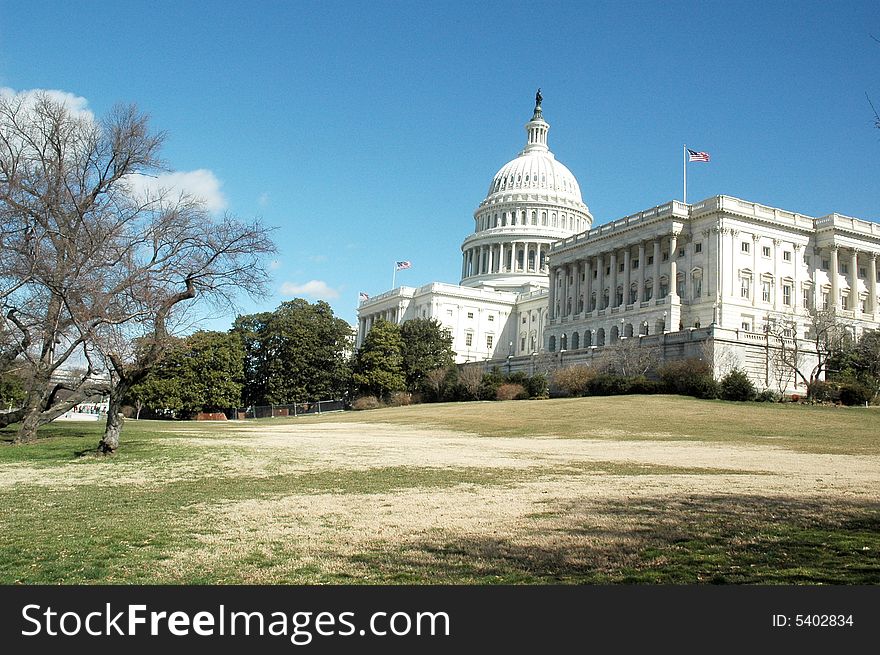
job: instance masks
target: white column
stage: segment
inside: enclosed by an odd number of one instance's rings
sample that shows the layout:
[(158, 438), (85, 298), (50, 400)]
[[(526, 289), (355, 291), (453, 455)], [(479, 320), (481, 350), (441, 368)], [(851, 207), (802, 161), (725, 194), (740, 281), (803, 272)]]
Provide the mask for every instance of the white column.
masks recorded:
[(653, 246), (653, 283), (652, 300), (659, 299), (660, 279), (660, 270), (661, 248), (660, 238), (655, 238)]
[(677, 234), (673, 232), (670, 237), (669, 244), (669, 250), (670, 264), (669, 269), (670, 273), (669, 286), (671, 299), (671, 303), (677, 295)]
[(629, 298), (631, 282), (631, 246), (627, 246), (624, 252), (624, 277), (623, 304), (625, 307), (629, 302)]
[(779, 308), (779, 297), (781, 293), (781, 281), (778, 272), (778, 262), (780, 246), (782, 242), (778, 239), (773, 239), (773, 248), (771, 253), (772, 259), (772, 263), (773, 287), (771, 291), (771, 296), (773, 308), (777, 312)]
[(757, 250), (760, 237), (756, 234), (752, 234), (752, 261), (753, 287), (751, 295), (751, 303), (754, 308), (756, 306), (758, 291), (759, 293), (759, 285), (761, 282), (761, 277), (758, 270), (757, 261)]
[(640, 241), (638, 245), (639, 275), (638, 273), (638, 285), (636, 303), (637, 304), (641, 302), (643, 297), (645, 277), (644, 273), (646, 265), (645, 254), (645, 246), (643, 241)]
[[(555, 309), (556, 295), (556, 291), (558, 280), (558, 268), (551, 268), (549, 279), (549, 292), (548, 296), (549, 306), (549, 318), (552, 319), (557, 318)], [(519, 321), (515, 324), (519, 327)]]
[(831, 249), (831, 275), (832, 287), (831, 292), (832, 296), (830, 304), (830, 308), (839, 308), (839, 269), (838, 248), (835, 244)]
[(617, 274), (617, 257), (616, 250), (612, 250), (610, 254), (610, 269), (609, 292), (609, 308), (617, 307), (616, 298)]
[(800, 254), (801, 248), (800, 244), (793, 244), (793, 276), (792, 274), (793, 284), (792, 310), (798, 310), (802, 296), (802, 291), (800, 288), (799, 275), (799, 271), (802, 259)]
[(580, 260), (576, 260), (573, 265), (574, 269), (574, 283), (573, 306), (573, 314), (579, 314), (579, 302), (581, 291), (581, 264)]
[(878, 293), (877, 284), (877, 256), (874, 252), (870, 254), (869, 276), (869, 285), (868, 283), (870, 310), (875, 316), (875, 320), (877, 320), (878, 308), (878, 301), (877, 297)]
[(859, 305), (858, 300), (859, 296), (858, 289), (858, 250), (853, 249), (851, 257), (850, 294), (850, 303), (855, 317), (859, 319)]
[(592, 292), (592, 268), (593, 270), (592, 261), (592, 257), (588, 257), (585, 262), (585, 283), (584, 298), (585, 304), (584, 313), (587, 313), (591, 310), (589, 305)]

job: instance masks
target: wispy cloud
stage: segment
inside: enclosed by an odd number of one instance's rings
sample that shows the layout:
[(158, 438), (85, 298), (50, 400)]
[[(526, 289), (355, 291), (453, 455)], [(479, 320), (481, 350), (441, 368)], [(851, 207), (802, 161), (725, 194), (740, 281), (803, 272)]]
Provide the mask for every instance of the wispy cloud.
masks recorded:
[(65, 105), (73, 114), (94, 122), (94, 115), (88, 108), (88, 101), (84, 98), (71, 93), (59, 90), (49, 89), (35, 89), (20, 91), (16, 91), (8, 87), (0, 87), (0, 96), (9, 97), (13, 97), (17, 96), (23, 100), (26, 107), (32, 107), (38, 94), (45, 95), (54, 101)]
[(294, 282), (284, 282), (279, 290), (281, 294), (287, 296), (307, 296), (312, 298), (325, 300), (338, 298), (340, 294), (337, 290), (332, 288), (325, 282), (321, 280), (311, 280), (302, 284)]
[(211, 170), (205, 169), (199, 169), (192, 171), (180, 171), (164, 173), (154, 177), (138, 174), (127, 176), (128, 183), (134, 193), (154, 195), (160, 190), (188, 194), (203, 201), (206, 209), (212, 213), (218, 213), (224, 210), (228, 205), (227, 200), (220, 189), (221, 183)]

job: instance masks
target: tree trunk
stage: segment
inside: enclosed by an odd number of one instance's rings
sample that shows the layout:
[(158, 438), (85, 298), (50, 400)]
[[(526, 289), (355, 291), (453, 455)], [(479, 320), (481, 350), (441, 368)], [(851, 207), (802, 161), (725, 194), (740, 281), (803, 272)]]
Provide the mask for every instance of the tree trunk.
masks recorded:
[(98, 453), (106, 455), (110, 455), (115, 453), (119, 446), (119, 439), (124, 420), (121, 413), (122, 399), (129, 386), (123, 382), (119, 382), (117, 386), (111, 394), (108, 405), (108, 412), (104, 435), (98, 446)]
[(39, 408), (29, 408), (26, 412), (21, 423), (13, 443), (28, 443), (36, 440), (37, 436), (37, 429), (40, 424), (39, 418), (40, 413)]

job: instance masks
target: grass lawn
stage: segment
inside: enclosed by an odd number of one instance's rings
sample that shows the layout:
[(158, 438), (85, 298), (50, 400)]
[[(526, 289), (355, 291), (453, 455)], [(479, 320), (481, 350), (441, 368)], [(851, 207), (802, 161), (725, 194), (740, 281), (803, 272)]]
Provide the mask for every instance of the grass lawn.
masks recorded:
[(246, 422), (217, 423), (128, 421), (118, 455), (107, 459), (91, 455), (100, 437), (101, 425), (66, 422), (43, 427), (37, 443), (11, 446), (12, 429), (0, 430), (0, 583), (228, 583), (232, 584), (317, 583), (733, 583), (880, 584), (880, 410), (732, 403), (665, 396), (621, 397), (430, 405)]

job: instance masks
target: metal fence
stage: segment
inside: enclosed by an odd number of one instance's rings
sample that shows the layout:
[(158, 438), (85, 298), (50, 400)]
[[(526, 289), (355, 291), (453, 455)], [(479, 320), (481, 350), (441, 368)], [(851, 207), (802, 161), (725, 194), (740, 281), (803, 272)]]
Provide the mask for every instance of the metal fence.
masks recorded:
[(228, 418), (241, 420), (257, 418), (257, 419), (283, 417), (293, 417), (330, 412), (341, 411), (345, 409), (345, 402), (339, 398), (334, 400), (326, 400), (307, 403), (298, 403), (278, 405), (256, 406), (251, 406), (228, 411), (227, 414)]

